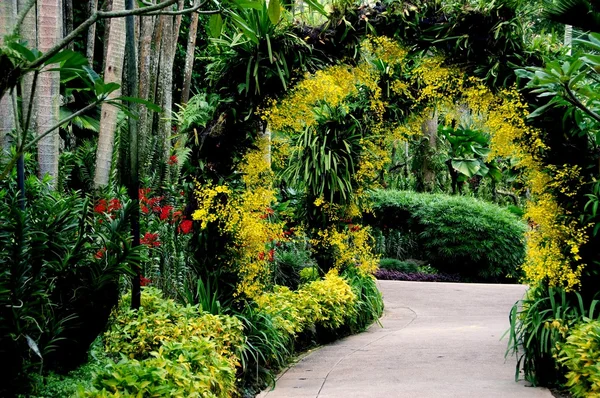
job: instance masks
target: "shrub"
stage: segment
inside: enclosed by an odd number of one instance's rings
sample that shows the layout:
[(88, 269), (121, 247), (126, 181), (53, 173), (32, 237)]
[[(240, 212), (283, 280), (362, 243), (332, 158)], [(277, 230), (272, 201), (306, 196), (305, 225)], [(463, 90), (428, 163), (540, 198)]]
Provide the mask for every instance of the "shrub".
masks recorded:
[(560, 351), (559, 360), (568, 370), (566, 375), (567, 381), (566, 385), (574, 397), (596, 397), (600, 396), (600, 321), (595, 320), (586, 319), (574, 327), (571, 331)]
[(347, 282), (334, 271), (330, 271), (324, 278), (302, 286), (299, 290), (294, 292), (285, 287), (277, 286), (272, 293), (266, 293), (256, 299), (259, 309), (272, 316), (275, 326), (284, 333), (295, 335), (316, 324), (332, 329), (337, 328), (344, 324), (346, 320), (354, 315), (356, 310), (354, 306), (356, 301), (356, 296)]
[(149, 352), (152, 358), (140, 361), (124, 357), (121, 361), (115, 364), (110, 364), (95, 377), (92, 390), (79, 392), (80, 397), (110, 397), (137, 396), (160, 397), (164, 396), (197, 397), (230, 397), (235, 390), (235, 371), (230, 362), (218, 353), (219, 349), (213, 341), (193, 336), (181, 341), (166, 342), (156, 351)]
[(364, 215), (367, 221), (384, 228), (396, 228), (418, 233), (418, 245), (424, 256), (433, 266), (442, 272), (459, 274), (466, 277), (487, 280), (501, 280), (507, 277), (519, 277), (518, 267), (523, 263), (525, 255), (524, 234), (527, 226), (507, 210), (496, 205), (468, 197), (418, 193), (401, 191), (374, 191), (371, 196), (373, 201), (373, 215)]
[(416, 263), (408, 261), (403, 261), (391, 258), (382, 258), (379, 263), (379, 267), (382, 269), (392, 270), (399, 271), (407, 273), (418, 272), (418, 266)]
[(235, 317), (202, 313), (198, 306), (183, 306), (170, 299), (164, 299), (160, 290), (150, 287), (145, 287), (142, 292), (141, 307), (137, 310), (128, 309), (128, 303), (130, 299), (129, 293), (124, 299), (121, 308), (116, 312), (110, 328), (105, 334), (105, 345), (107, 353), (122, 354), (131, 359), (144, 359), (149, 357), (151, 352), (159, 350), (164, 343), (184, 341), (193, 338), (200, 338), (213, 342), (218, 353), (228, 359), (232, 367), (238, 366), (239, 351), (244, 343), (242, 323)]
[(349, 319), (348, 324), (351, 332), (356, 332), (363, 331), (382, 315), (384, 306), (383, 302), (383, 298), (377, 287), (375, 279), (372, 275), (363, 273), (354, 267), (350, 267), (344, 271), (343, 275), (347, 280), (351, 287), (356, 297), (355, 310), (352, 314), (353, 316)]

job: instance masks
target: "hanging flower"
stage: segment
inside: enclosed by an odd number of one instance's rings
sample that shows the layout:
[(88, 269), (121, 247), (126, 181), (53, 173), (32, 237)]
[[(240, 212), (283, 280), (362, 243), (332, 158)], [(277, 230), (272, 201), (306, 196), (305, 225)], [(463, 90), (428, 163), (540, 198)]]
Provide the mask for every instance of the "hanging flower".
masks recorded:
[(192, 221), (190, 220), (185, 220), (183, 221), (182, 221), (178, 228), (178, 231), (181, 233), (186, 234), (190, 233), (190, 232), (192, 228)]

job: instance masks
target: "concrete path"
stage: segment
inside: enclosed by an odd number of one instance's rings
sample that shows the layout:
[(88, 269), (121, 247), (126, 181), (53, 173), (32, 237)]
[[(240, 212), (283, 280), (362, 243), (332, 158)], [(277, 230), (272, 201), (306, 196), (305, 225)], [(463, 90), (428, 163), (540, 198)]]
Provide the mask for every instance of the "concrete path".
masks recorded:
[(508, 316), (510, 308), (525, 292), (525, 286), (379, 281), (386, 307), (380, 325), (374, 324), (367, 332), (352, 336), (316, 350), (305, 356), (294, 366), (281, 375), (274, 390), (262, 392), (261, 398), (362, 398), (421, 397), (426, 398), (449, 397), (497, 398), (528, 397), (553, 397), (548, 390), (526, 387), (524, 382), (514, 383), (515, 358), (504, 359), (507, 340), (499, 340), (509, 325)]

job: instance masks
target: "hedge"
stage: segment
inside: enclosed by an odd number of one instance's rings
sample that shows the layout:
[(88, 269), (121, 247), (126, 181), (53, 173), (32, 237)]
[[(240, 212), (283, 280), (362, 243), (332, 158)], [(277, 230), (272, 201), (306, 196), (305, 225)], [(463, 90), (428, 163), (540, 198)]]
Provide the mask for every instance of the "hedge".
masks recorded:
[(485, 281), (502, 281), (508, 278), (515, 278), (520, 275), (519, 266), (523, 263), (525, 256), (525, 234), (527, 227), (525, 223), (505, 208), (470, 197), (420, 193), (405, 191), (380, 190), (371, 192), (372, 212), (365, 215), (366, 222), (385, 231), (389, 229), (396, 229), (409, 233), (416, 232), (418, 249), (425, 260), (442, 272)]

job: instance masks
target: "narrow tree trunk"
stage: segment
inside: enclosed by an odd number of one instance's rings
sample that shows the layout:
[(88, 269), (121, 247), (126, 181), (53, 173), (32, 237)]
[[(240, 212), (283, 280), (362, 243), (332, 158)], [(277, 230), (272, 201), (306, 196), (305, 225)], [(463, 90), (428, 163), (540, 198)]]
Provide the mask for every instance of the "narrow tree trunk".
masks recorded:
[[(37, 133), (41, 134), (57, 123), (59, 119), (60, 95), (60, 76), (59, 72), (42, 71), (39, 75), (35, 95), (37, 120)], [(62, 23), (63, 19), (62, 0), (38, 0), (38, 38), (39, 50), (43, 53), (50, 49), (61, 39), (63, 30)], [(51, 183), (55, 186), (58, 175), (59, 139), (58, 128), (38, 142), (38, 156), (40, 176), (49, 175), (53, 178)]]
[[(155, 35), (155, 24), (157, 29), (160, 25), (156, 23), (161, 18), (147, 16), (141, 18), (138, 65), (139, 69), (139, 83), (138, 87), (139, 93), (139, 97), (150, 101), (154, 101), (154, 95), (156, 78), (151, 79), (151, 68), (153, 61), (159, 57), (160, 41), (156, 42)], [(146, 107), (139, 107), (138, 134), (138, 138), (139, 158), (144, 166), (147, 153), (147, 145), (151, 124), (148, 123), (148, 119), (152, 120), (151, 113)], [(158, 60), (154, 63), (158, 64)]]
[[(114, 135), (117, 124), (118, 108), (104, 102), (101, 107), (101, 115), (94, 182), (97, 188), (107, 185), (109, 181), (114, 143)], [(126, 37), (125, 22), (124, 18), (116, 18), (111, 21), (109, 32), (109, 36), (107, 44), (107, 57), (105, 62), (104, 81), (121, 84), (122, 79), (123, 63)], [(113, 0), (113, 10), (124, 10), (124, 0)], [(109, 98), (114, 98), (120, 95), (120, 89), (109, 95)]]
[(436, 172), (435, 171), (432, 157), (436, 150), (437, 146), (438, 113), (433, 111), (429, 118), (423, 123), (422, 128), (423, 135), (427, 138), (427, 144), (423, 154), (422, 174), (423, 180), (423, 187), (425, 192), (431, 192), (435, 187)]
[(190, 94), (191, 84), (195, 54), (196, 40), (199, 15), (198, 13), (192, 13), (191, 20), (187, 45), (184, 72), (184, 76), (182, 96), (181, 102), (184, 104), (188, 102)]
[(170, 155), (171, 145), (171, 124), (173, 73), (174, 53), (174, 45), (173, 43), (175, 39), (173, 17), (169, 15), (162, 15), (164, 32), (162, 36), (161, 57), (159, 79), (159, 89), (160, 105), (162, 109), (158, 126), (158, 132), (159, 148), (162, 148), (162, 155), (160, 160), (166, 163)]
[[(0, 99), (0, 151), (4, 151), (7, 155), (10, 151), (11, 140), (9, 135), (15, 127), (15, 108), (14, 110), (11, 96), (8, 93)], [(17, 16), (17, 0), (2, 0), (0, 3), (0, 47), (4, 45), (4, 36), (10, 33), (14, 27), (13, 24)]]
[[(23, 123), (23, 129), (28, 129), (33, 132), (36, 128), (36, 117), (37, 113), (35, 108), (36, 104), (35, 97), (35, 92), (32, 93), (34, 74), (32, 73), (26, 73), (21, 82), (22, 114), (21, 118)], [(37, 7), (33, 6), (26, 15), (21, 27), (20, 32), (21, 36), (27, 43), (28, 48), (38, 48), (37, 19)], [(20, 12), (27, 6), (28, 0), (18, 0), (18, 12)], [(26, 120), (29, 115), (29, 126), (26, 126)], [(30, 108), (31, 103), (31, 114), (28, 115)]]
[[(86, 56), (88, 60), (89, 65), (93, 68), (94, 56), (95, 47), (96, 29), (96, 24), (93, 24), (88, 28), (86, 46)], [(89, 0), (88, 9), (88, 16), (90, 16), (97, 11), (97, 6), (98, 0)]]
[[(133, 210), (131, 214), (131, 223), (133, 240), (132, 244), (135, 247), (140, 245), (139, 194), (139, 175), (138, 152), (138, 125), (136, 119), (130, 117), (128, 125), (129, 133), (129, 162), (127, 184), (130, 198), (132, 199)], [(126, 54), (125, 58), (126, 70), (124, 81), (125, 82), (124, 89), (127, 96), (136, 96), (138, 91), (137, 82), (137, 71), (136, 38), (134, 22), (135, 20), (133, 16), (126, 17)], [(138, 309), (141, 303), (141, 292), (140, 285), (141, 273), (139, 267), (136, 270), (136, 276), (132, 282), (132, 293), (131, 308)], [(128, 105), (130, 112), (135, 115), (138, 107), (131, 101)], [(133, 0), (126, 0), (126, 10), (134, 9)]]
[[(106, 66), (107, 58), (107, 54), (109, 38), (110, 26), (113, 19), (104, 19), (104, 32), (103, 45), (104, 43), (103, 50), (103, 59), (102, 70), (105, 70)], [(113, 10), (113, 0), (107, 0), (100, 4), (104, 4), (104, 9), (109, 10)]]
[[(69, 35), (73, 30), (73, 0), (64, 0), (63, 2), (64, 18), (64, 22), (63, 37)], [(74, 49), (74, 42), (72, 41), (68, 46), (69, 49), (72, 50)]]

